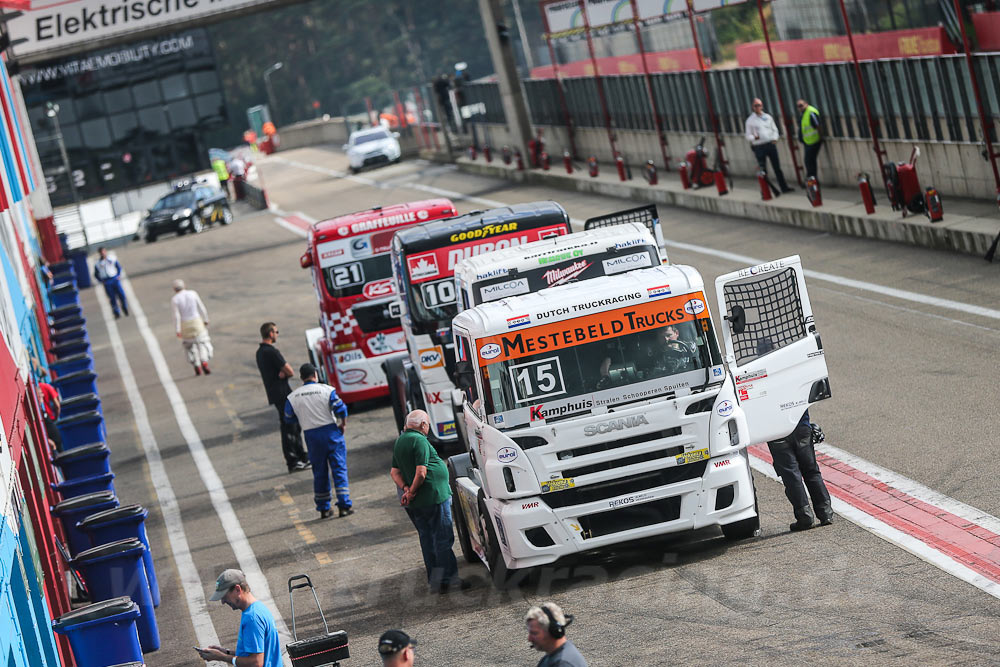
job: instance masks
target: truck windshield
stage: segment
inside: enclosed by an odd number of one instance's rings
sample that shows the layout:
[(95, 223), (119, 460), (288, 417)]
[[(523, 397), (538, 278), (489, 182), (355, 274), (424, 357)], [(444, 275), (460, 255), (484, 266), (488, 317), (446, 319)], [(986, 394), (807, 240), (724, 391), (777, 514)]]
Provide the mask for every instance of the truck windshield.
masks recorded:
[(691, 390), (704, 384), (708, 368), (721, 381), (721, 359), (710, 321), (707, 317), (515, 358), (489, 364), (481, 369), (487, 412), (491, 414), (504, 413), (507, 425), (588, 411), (595, 406), (612, 406)]
[(329, 295), (334, 298), (354, 296), (361, 294), (366, 284), (376, 281), (386, 279), (392, 276), (390, 256), (388, 252), (368, 258), (332, 266), (323, 269), (323, 276), (326, 289)]
[(409, 294), (413, 319), (422, 324), (435, 326), (439, 322), (449, 322), (457, 313), (456, 294), (454, 281), (452, 276), (444, 279), (412, 285)]

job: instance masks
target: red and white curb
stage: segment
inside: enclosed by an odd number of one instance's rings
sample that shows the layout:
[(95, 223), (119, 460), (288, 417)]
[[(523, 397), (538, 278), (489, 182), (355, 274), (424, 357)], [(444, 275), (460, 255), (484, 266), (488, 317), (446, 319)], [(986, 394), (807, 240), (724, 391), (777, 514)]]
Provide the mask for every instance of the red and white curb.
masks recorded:
[[(931, 564), (995, 597), (1000, 598), (1000, 519), (937, 492), (907, 478), (825, 443), (817, 447), (817, 460), (831, 496), (834, 511), (853, 523)], [(772, 459), (766, 445), (752, 445), (749, 449), (751, 467), (772, 479), (779, 480), (772, 466)]]
[(308, 236), (308, 232), (315, 220), (300, 212), (292, 213), (287, 213), (276, 207), (272, 207), (271, 211), (277, 215), (274, 219), (276, 224), (304, 238)]

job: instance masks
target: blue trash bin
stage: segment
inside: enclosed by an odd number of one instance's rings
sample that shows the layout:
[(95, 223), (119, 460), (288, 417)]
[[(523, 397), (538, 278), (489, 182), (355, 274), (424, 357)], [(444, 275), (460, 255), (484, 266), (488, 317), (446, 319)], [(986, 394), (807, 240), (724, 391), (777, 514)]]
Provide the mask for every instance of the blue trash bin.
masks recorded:
[(59, 330), (71, 327), (80, 326), (86, 326), (86, 319), (81, 315), (70, 315), (58, 319), (50, 320), (51, 324), (51, 329), (55, 330)]
[(63, 525), (71, 555), (78, 554), (92, 546), (86, 533), (77, 527), (77, 523), (92, 514), (119, 506), (119, 502), (113, 493), (106, 491), (79, 496), (60, 502), (52, 508), (53, 515), (59, 518)]
[(55, 362), (50, 365), (50, 369), (56, 377), (82, 370), (94, 371), (93, 359), (87, 352), (70, 354), (60, 358)]
[(85, 495), (102, 491), (109, 491), (113, 493), (115, 491), (113, 483), (114, 473), (109, 472), (100, 475), (88, 476), (76, 478), (57, 483), (52, 484), (52, 489), (59, 493), (61, 498), (66, 499), (78, 496)]
[(139, 607), (130, 597), (124, 596), (98, 602), (69, 612), (54, 620), (52, 626), (54, 631), (67, 636), (78, 667), (106, 667), (117, 663), (142, 661), (142, 651), (137, 632), (136, 620), (140, 617)]
[(53, 321), (69, 317), (79, 317), (82, 313), (82, 307), (78, 304), (70, 304), (65, 306), (57, 307), (53, 306), (48, 312), (47, 314)]
[(52, 286), (49, 290), (49, 299), (52, 306), (56, 308), (63, 307), (69, 305), (80, 305), (77, 287), (73, 282), (64, 282)]
[(74, 250), (66, 256), (72, 263), (74, 267), (76, 278), (76, 282), (80, 289), (89, 288), (91, 285), (91, 277), (90, 268), (87, 261), (87, 253), (83, 250)]
[(59, 390), (62, 397), (67, 398), (81, 394), (93, 393), (94, 394), (98, 393), (97, 382), (97, 375), (94, 371), (88, 370), (81, 370), (72, 372), (56, 377), (52, 382)]
[(72, 264), (67, 262), (61, 262), (48, 266), (53, 278), (52, 280), (53, 284), (57, 284), (65, 282), (69, 282), (76, 283), (76, 271)]
[(61, 344), (56, 344), (51, 347), (50, 352), (58, 359), (66, 358), (65, 357), (82, 353), (90, 354), (90, 347), (89, 340), (71, 340)]
[(68, 480), (106, 474), (111, 472), (109, 460), (110, 451), (106, 444), (98, 442), (85, 445), (69, 450), (61, 452), (51, 458), (52, 463), (59, 468), (63, 476), (64, 480)]
[(89, 343), (89, 337), (85, 326), (78, 325), (62, 328), (53, 328), (50, 332), (50, 337), (53, 341), (57, 345), (72, 341), (85, 340)]
[(80, 394), (62, 400), (60, 404), (60, 417), (67, 417), (89, 411), (96, 411), (102, 415), (101, 402), (97, 394), (90, 393)]
[(77, 555), (72, 562), (73, 566), (82, 571), (92, 600), (100, 601), (127, 595), (138, 605), (140, 613), (136, 626), (143, 654), (154, 651), (160, 647), (160, 642), (154, 608), (142, 558), (145, 547), (139, 538), (128, 538), (88, 549)]
[(144, 523), (149, 512), (140, 505), (130, 505), (108, 510), (87, 516), (79, 523), (79, 527), (90, 536), (92, 544), (98, 545), (128, 538), (138, 538), (146, 548), (143, 557), (146, 574), (154, 607), (158, 607), (160, 603), (160, 594), (152, 556)]
[(63, 441), (63, 447), (64, 451), (95, 442), (106, 442), (106, 432), (103, 417), (97, 410), (92, 410), (60, 418), (56, 423)]

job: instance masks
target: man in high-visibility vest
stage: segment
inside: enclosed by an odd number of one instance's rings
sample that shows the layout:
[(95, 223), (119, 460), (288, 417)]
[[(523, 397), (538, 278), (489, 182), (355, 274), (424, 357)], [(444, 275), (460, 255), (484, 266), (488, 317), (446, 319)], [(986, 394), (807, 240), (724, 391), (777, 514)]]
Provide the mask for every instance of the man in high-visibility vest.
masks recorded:
[(228, 201), (231, 199), (230, 193), (228, 185), (230, 177), (230, 174), (225, 160), (221, 158), (215, 158), (211, 160), (211, 165), (219, 180), (221, 189), (225, 192)]
[(804, 159), (807, 177), (817, 176), (817, 158), (823, 143), (823, 138), (820, 125), (820, 111), (809, 104), (803, 99), (798, 99), (797, 108), (801, 116), (799, 130), (799, 139), (805, 146), (805, 152)]

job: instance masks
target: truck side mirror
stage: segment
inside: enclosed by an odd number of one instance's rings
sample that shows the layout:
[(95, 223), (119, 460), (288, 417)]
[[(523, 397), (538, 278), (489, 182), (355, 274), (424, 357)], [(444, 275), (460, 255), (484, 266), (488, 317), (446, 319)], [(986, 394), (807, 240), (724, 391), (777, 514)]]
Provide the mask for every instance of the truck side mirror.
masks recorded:
[(742, 334), (746, 328), (746, 314), (744, 308), (739, 305), (733, 305), (730, 310), (730, 314), (725, 317), (730, 323), (733, 333), (738, 334)]
[(313, 262), (311, 252), (307, 251), (302, 255), (300, 257), (300, 267), (304, 269), (312, 266)]
[(474, 386), (475, 382), (474, 372), (471, 361), (457, 361), (455, 374), (456, 378), (456, 385), (459, 389), (464, 390), (468, 389)]
[(388, 313), (391, 318), (401, 318), (403, 314), (402, 302), (398, 300), (394, 300), (388, 304)]

